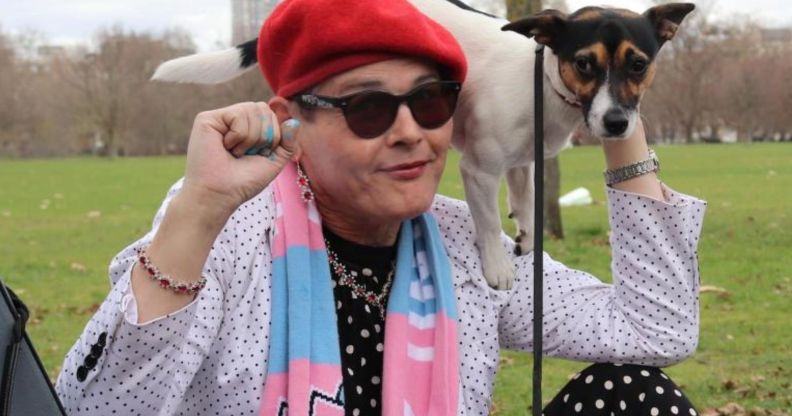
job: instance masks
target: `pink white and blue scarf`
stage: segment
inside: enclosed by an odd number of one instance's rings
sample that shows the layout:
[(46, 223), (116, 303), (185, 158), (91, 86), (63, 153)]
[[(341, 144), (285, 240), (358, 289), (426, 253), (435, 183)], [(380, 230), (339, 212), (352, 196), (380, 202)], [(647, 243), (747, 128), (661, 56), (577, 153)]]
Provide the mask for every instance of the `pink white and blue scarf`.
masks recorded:
[[(331, 277), (319, 214), (313, 201), (303, 202), (297, 184), (296, 164), (290, 163), (273, 183), (277, 214), (273, 240), (272, 317), (268, 367), (259, 414), (269, 416), (344, 415), (344, 399), (340, 353)], [(435, 221), (431, 214), (426, 213), (402, 224), (398, 246), (395, 276), (387, 307), (382, 394), (383, 416), (451, 416), (457, 414), (458, 388), (457, 316), (449, 262)]]

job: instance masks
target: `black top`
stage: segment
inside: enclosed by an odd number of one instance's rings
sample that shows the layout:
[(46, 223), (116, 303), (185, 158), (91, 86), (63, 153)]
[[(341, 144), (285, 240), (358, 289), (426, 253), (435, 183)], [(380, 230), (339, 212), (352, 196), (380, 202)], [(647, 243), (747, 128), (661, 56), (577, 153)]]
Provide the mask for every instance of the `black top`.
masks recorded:
[[(377, 415), (381, 414), (381, 397), (385, 323), (376, 307), (370, 305), (362, 298), (353, 295), (351, 288), (337, 284), (339, 277), (331, 266), (336, 307), (345, 400), (345, 412), (346, 416)], [(396, 245), (389, 247), (373, 247), (361, 245), (341, 238), (324, 228), (324, 235), (333, 251), (338, 255), (338, 259), (355, 278), (356, 282), (374, 293), (381, 293), (386, 280), (394, 265), (396, 256)]]

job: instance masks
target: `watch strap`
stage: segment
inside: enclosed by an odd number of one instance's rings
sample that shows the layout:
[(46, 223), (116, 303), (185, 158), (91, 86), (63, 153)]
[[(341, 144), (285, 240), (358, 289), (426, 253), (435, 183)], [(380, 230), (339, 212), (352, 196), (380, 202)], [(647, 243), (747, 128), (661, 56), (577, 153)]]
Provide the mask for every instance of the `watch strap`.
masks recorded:
[(603, 174), (607, 185), (612, 185), (618, 183), (653, 172), (659, 171), (660, 165), (659, 161), (654, 150), (650, 149), (648, 158), (644, 160), (625, 166), (613, 169), (605, 170)]

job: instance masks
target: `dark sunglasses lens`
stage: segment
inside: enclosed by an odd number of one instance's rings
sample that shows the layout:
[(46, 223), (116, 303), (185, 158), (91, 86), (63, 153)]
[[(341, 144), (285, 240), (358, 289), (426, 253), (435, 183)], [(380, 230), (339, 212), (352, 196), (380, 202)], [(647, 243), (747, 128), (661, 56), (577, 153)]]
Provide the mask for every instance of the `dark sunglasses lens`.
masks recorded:
[(456, 84), (438, 83), (433, 83), (416, 89), (411, 95), (409, 99), (409, 106), (416, 122), (424, 128), (431, 129), (438, 128), (445, 124), (453, 115), (456, 105), (459, 89)]
[(397, 113), (399, 104), (396, 98), (389, 94), (382, 92), (372, 92), (361, 94), (351, 97), (345, 111), (345, 118), (350, 129), (357, 135), (362, 138), (374, 138), (379, 136), (385, 132), (392, 124)]

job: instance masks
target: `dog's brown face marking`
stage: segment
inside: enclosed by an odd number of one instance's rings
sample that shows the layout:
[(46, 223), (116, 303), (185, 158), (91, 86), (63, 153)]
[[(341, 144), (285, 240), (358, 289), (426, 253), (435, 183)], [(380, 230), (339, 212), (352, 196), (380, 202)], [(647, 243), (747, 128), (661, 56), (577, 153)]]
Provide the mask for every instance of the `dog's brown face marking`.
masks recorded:
[(570, 20), (581, 21), (601, 19), (602, 17), (602, 9), (594, 7), (587, 7), (580, 10), (572, 16)]
[(595, 79), (583, 80), (580, 76), (573, 63), (563, 61), (559, 63), (560, 76), (566, 87), (571, 91), (582, 101), (589, 101), (592, 99), (597, 87), (597, 83)]
[(605, 45), (601, 42), (597, 42), (591, 46), (580, 51), (579, 54), (588, 54), (594, 57), (596, 64), (599, 68), (603, 68), (607, 67), (609, 59), (609, 54), (607, 49)]
[(608, 67), (609, 57), (607, 49), (603, 43), (597, 42), (576, 52), (572, 61), (561, 60), (559, 65), (560, 75), (566, 87), (577, 95), (578, 99), (584, 102), (591, 100), (603, 81), (597, 75), (604, 69)]
[(618, 104), (627, 108), (633, 108), (637, 106), (642, 96), (651, 84), (655, 73), (655, 66), (652, 58), (645, 53), (631, 39), (621, 39), (614, 45), (609, 46), (602, 42), (596, 42), (579, 49), (568, 59), (560, 59), (559, 64), (561, 78), (567, 88), (576, 94), (583, 105), (590, 104), (596, 94), (607, 82), (609, 88)]
[(615, 84), (617, 95), (617, 100), (621, 103), (629, 105), (637, 105), (645, 91), (649, 88), (654, 77), (655, 70), (655, 66), (651, 58), (644, 53), (630, 40), (623, 40), (618, 46), (615, 53), (613, 65), (611, 71), (622, 74), (622, 76), (615, 76), (613, 80), (619, 80), (618, 84)]

